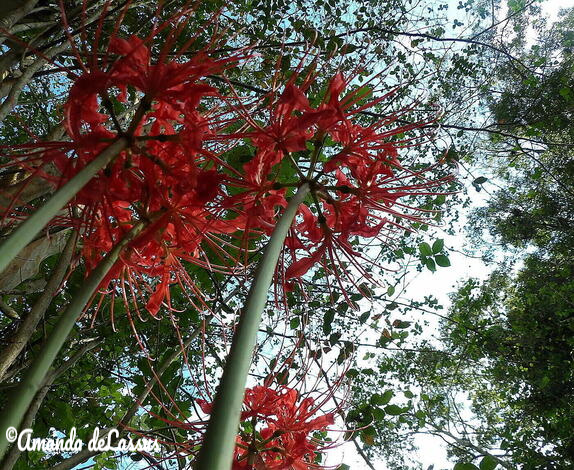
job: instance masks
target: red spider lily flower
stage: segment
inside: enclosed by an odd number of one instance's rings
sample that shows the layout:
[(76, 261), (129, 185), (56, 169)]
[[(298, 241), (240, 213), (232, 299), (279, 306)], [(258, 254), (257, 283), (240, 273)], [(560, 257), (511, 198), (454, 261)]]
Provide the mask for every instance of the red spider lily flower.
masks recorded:
[[(419, 175), (389, 176), (390, 168), (375, 161), (372, 165), (379, 168), (375, 171), (366, 166), (356, 167), (354, 172), (359, 177), (354, 179), (355, 187), (341, 172), (338, 176), (338, 180), (347, 182), (331, 189), (332, 196), (319, 202), (320, 215), (314, 216), (307, 207), (300, 210), (303, 222), (294, 226), (292, 238), (297, 240), (296, 249), (291, 244), (291, 252), (296, 253), (303, 249), (308, 253), (314, 249), (313, 253), (292, 263), (285, 273), (286, 280), (303, 276), (307, 271), (327, 254), (332, 261), (338, 259), (333, 250), (340, 249), (348, 261), (354, 257), (363, 258), (363, 254), (354, 250), (351, 243), (351, 237), (356, 236), (364, 238), (378, 238), (385, 242), (384, 236), (389, 236), (391, 240), (396, 229), (411, 230), (408, 222), (423, 221), (425, 214), (414, 207), (400, 202), (400, 198), (411, 198), (415, 196), (438, 194), (431, 190), (444, 184), (450, 177), (437, 180), (402, 183), (404, 179)], [(360, 264), (352, 263), (359, 271), (365, 273)], [(395, 220), (408, 221), (401, 223)]]
[[(275, 390), (264, 385), (246, 389), (244, 401), (244, 410), (241, 415), (241, 421), (252, 423), (253, 431), (247, 432), (241, 431), (236, 440), (237, 444), (232, 469), (245, 469), (308, 470), (322, 468), (316, 462), (316, 457), (321, 451), (321, 442), (312, 435), (318, 431), (324, 431), (334, 423), (334, 415), (330, 413), (315, 417), (318, 411), (314, 400), (309, 397), (302, 399), (296, 390), (286, 387)], [(211, 413), (211, 404), (203, 400), (196, 400), (204, 413)]]
[(310, 398), (306, 398), (301, 401), (297, 391), (293, 389), (285, 389), (273, 410), (276, 417), (273, 421), (276, 428), (284, 431), (309, 433), (316, 430), (322, 430), (334, 423), (334, 416), (330, 414), (325, 415), (309, 420), (317, 411), (314, 407), (314, 400)]
[[(276, 210), (286, 206), (285, 189), (306, 183), (310, 186), (312, 201), (301, 206), (285, 245), (292, 261), (284, 272), (283, 281), (301, 278), (316, 264), (321, 263), (328, 273), (338, 276), (335, 267), (350, 263), (362, 275), (369, 276), (359, 260), (365, 256), (352, 245), (355, 239), (377, 239), (388, 245), (399, 231), (412, 230), (412, 223), (424, 221), (429, 214), (413, 205), (414, 198), (441, 194), (438, 189), (453, 177), (447, 176), (433, 180), (426, 176), (436, 166), (410, 171), (404, 163), (400, 153), (418, 142), (412, 137), (404, 137), (405, 133), (424, 126), (427, 122), (396, 124), (406, 110), (385, 115), (369, 125), (356, 122), (359, 113), (393, 96), (395, 89), (364, 104), (358, 104), (365, 96), (357, 91), (342, 95), (349, 84), (340, 72), (331, 79), (321, 104), (313, 110), (304, 92), (308, 89), (308, 81), (298, 88), (291, 79), (280, 96), (272, 93), (266, 97), (270, 125), (262, 126), (249, 116), (243, 118), (253, 127), (241, 136), (249, 138), (256, 149), (255, 157), (243, 166), (245, 189), (235, 200), (245, 204), (250, 201), (249, 211), (259, 216), (251, 220), (253, 227), (267, 234), (281, 213)], [(292, 166), (292, 172), (278, 171), (287, 164)], [(326, 140), (330, 140), (328, 151), (322, 148)], [(272, 194), (282, 188), (285, 193)], [(284, 287), (289, 289), (293, 286), (288, 282)], [(269, 197), (273, 204), (264, 204)]]
[[(103, 216), (96, 214), (85, 231), (91, 235), (85, 240), (83, 253), (89, 271), (98, 264), (103, 257), (142, 216), (152, 220), (147, 228), (129, 246), (128, 254), (122, 257), (114, 271), (107, 276), (101, 288), (105, 288), (123, 270), (127, 270), (127, 278), (135, 281), (139, 278), (148, 280), (145, 284), (152, 285), (155, 278), (155, 287), (141, 287), (135, 290), (139, 292), (153, 292), (146, 303), (147, 310), (152, 316), (156, 315), (165, 298), (169, 301), (169, 286), (183, 276), (192, 292), (196, 290), (180, 263), (180, 259), (212, 269), (218, 269), (215, 258), (208, 261), (202, 250), (202, 244), (207, 244), (215, 254), (220, 254), (223, 265), (231, 260), (227, 251), (215, 242), (214, 238), (237, 230), (236, 220), (220, 220), (216, 203), (212, 209), (210, 205), (219, 197), (222, 176), (212, 171), (198, 171), (196, 183), (175, 185), (162, 195), (156, 194), (156, 199), (142, 193), (142, 199), (147, 202), (147, 208), (138, 202), (116, 201), (112, 204), (113, 211), (108, 210), (106, 205), (102, 205)], [(226, 269), (222, 265), (219, 269)]]
[[(69, 36), (70, 45), (82, 70), (79, 75), (69, 69), (68, 74), (73, 80), (64, 108), (64, 125), (73, 143), (59, 144), (63, 151), (42, 152), (40, 167), (53, 162), (59, 172), (59, 178), (49, 178), (60, 187), (82, 169), (117, 137), (126, 135), (132, 140), (151, 131), (152, 137), (165, 140), (170, 135), (179, 150), (175, 151), (171, 148), (159, 155), (157, 146), (149, 139), (146, 146), (134, 146), (118, 155), (106, 173), (100, 173), (74, 202), (80, 206), (90, 208), (89, 214), (103, 210), (93, 205), (110, 204), (115, 200), (132, 202), (139, 201), (152, 189), (156, 181), (165, 181), (167, 187), (173, 180), (183, 181), (189, 178), (191, 171), (205, 164), (205, 140), (217, 133), (211, 126), (220, 127), (218, 113), (199, 113), (197, 109), (201, 98), (208, 96), (217, 96), (217, 90), (202, 81), (207, 75), (219, 73), (247, 57), (243, 51), (213, 59), (210, 52), (219, 40), (216, 36), (208, 45), (182, 59), (194, 42), (194, 36), (176, 51), (171, 50), (193, 8), (183, 8), (165, 21), (152, 21), (152, 32), (145, 39), (133, 36), (127, 39), (119, 38), (120, 24), (130, 1), (121, 12), (106, 44), (101, 40), (108, 4), (94, 34), (94, 42), (89, 44), (85, 41), (88, 36), (83, 25), (79, 41)], [(131, 97), (141, 98), (133, 122), (122, 130), (111, 100), (126, 102), (128, 86)], [(158, 58), (152, 58), (151, 47), (157, 40), (160, 32), (165, 32)], [(19, 155), (14, 157), (19, 167), (26, 163), (25, 155)], [(46, 144), (39, 142), (27, 148), (45, 148)], [(66, 13), (61, 11), (66, 26)]]
[[(153, 31), (148, 37), (120, 39), (117, 27), (107, 44), (100, 44), (98, 38), (76, 57), (83, 70), (79, 75), (69, 73), (73, 80), (64, 108), (64, 124), (71, 142), (29, 144), (30, 154), (14, 156), (19, 167), (32, 169), (38, 176), (49, 180), (56, 187), (64, 185), (119, 137), (127, 138), (130, 147), (121, 152), (78, 193), (68, 206), (70, 216), (53, 220), (56, 225), (72, 225), (80, 230), (83, 257), (87, 276), (136, 224), (144, 222), (148, 225), (123, 251), (119, 259), (100, 285), (101, 300), (95, 309), (97, 313), (104, 298), (110, 299), (110, 313), (113, 324), (115, 298), (123, 300), (130, 323), (139, 340), (133, 318), (134, 309), (141, 320), (141, 304), (152, 317), (159, 318), (162, 309), (173, 319), (170, 292), (171, 286), (179, 285), (193, 307), (205, 311), (202, 295), (183, 265), (184, 261), (212, 270), (231, 271), (238, 262), (228, 248), (230, 235), (242, 229), (247, 219), (239, 206), (233, 206), (233, 216), (228, 209), (228, 176), (220, 156), (237, 143), (237, 137), (224, 132), (237, 116), (227, 99), (206, 82), (208, 75), (218, 74), (248, 57), (243, 50), (213, 58), (211, 52), (217, 39), (193, 54), (185, 53), (191, 41), (173, 53), (164, 44), (158, 57), (153, 57), (158, 40)], [(186, 13), (180, 12), (155, 29), (166, 29), (168, 43), (176, 38), (169, 25)], [(114, 111), (123, 108), (128, 115), (133, 112), (132, 123), (124, 124)], [(59, 173), (57, 177), (44, 173), (43, 166), (53, 165)]]
[[(74, 152), (44, 152), (44, 160), (53, 163), (61, 174), (57, 182), (60, 186), (73, 177), (116, 138), (128, 136), (130, 147), (118, 154), (111, 164), (78, 193), (71, 204), (81, 216), (68, 221), (61, 217), (57, 222), (79, 226), (84, 240), (83, 256), (89, 273), (136, 222), (147, 221), (148, 227), (133, 241), (101, 286), (104, 290), (111, 284), (132, 291), (134, 300), (147, 292), (149, 296), (144, 302), (150, 315), (156, 316), (164, 300), (169, 309), (169, 286), (185, 276), (188, 287), (196, 290), (179, 261), (183, 260), (214, 269), (226, 269), (226, 264), (235, 265), (220, 238), (240, 229), (245, 218), (236, 207), (234, 221), (225, 212), (227, 193), (222, 189), (225, 178), (217, 156), (236, 143), (237, 138), (221, 131), (233, 121), (233, 111), (216, 89), (203, 81), (208, 75), (217, 74), (247, 57), (243, 51), (217, 59), (210, 57), (210, 49), (216, 41), (193, 54), (182, 56), (194, 40), (189, 41), (173, 54), (167, 52), (182, 29), (169, 27), (180, 22), (188, 12), (183, 11), (156, 27), (146, 39), (133, 36), (127, 39), (120, 38), (116, 27), (103, 52), (99, 52), (98, 33), (94, 45), (85, 47), (88, 58), (81, 75), (76, 76), (64, 108), (66, 129), (73, 142), (70, 147)], [(111, 100), (126, 103), (128, 88), (131, 96), (140, 99), (131, 123), (123, 130)], [(166, 29), (169, 33), (157, 59), (152, 58), (151, 48), (158, 32)], [(206, 97), (216, 98), (216, 104), (200, 111), (199, 102)], [(221, 260), (207, 259), (202, 245), (208, 245)], [(76, 57), (82, 63), (82, 54)]]
[[(246, 409), (241, 414), (241, 422), (253, 418), (264, 418), (273, 415), (283, 398), (280, 393), (270, 388), (263, 386), (254, 386), (256, 387), (246, 389), (243, 404)], [(210, 414), (212, 409), (212, 404), (202, 399), (195, 400), (205, 414)]]
[(263, 386), (256, 386), (245, 391), (244, 404), (246, 410), (241, 413), (241, 420), (244, 421), (254, 417), (257, 418), (264, 418), (274, 414), (282, 398), (281, 394), (271, 388)]
[[(326, 120), (330, 122), (337, 121), (332, 117), (336, 114), (333, 109), (329, 108), (314, 110), (310, 107), (309, 102), (303, 91), (292, 83), (293, 78), (286, 86), (279, 98), (274, 100), (272, 95), (265, 97), (272, 102), (269, 114), (269, 125), (261, 126), (248, 116), (246, 118), (249, 123), (255, 130), (241, 135), (251, 139), (259, 151), (263, 152), (258, 159), (262, 159), (266, 156), (275, 159), (282, 157), (284, 153), (300, 151), (306, 149), (307, 142), (313, 138), (318, 123)], [(282, 152), (278, 155), (272, 152)]]
[[(323, 468), (314, 462), (319, 453), (318, 446), (309, 439), (306, 433), (288, 433), (290, 434), (281, 435), (281, 439), (277, 439), (269, 441), (263, 452), (259, 450), (259, 455), (266, 454), (264, 457), (260, 457), (264, 465), (260, 468), (283, 470), (309, 470)], [(271, 429), (264, 433), (262, 433), (262, 437), (267, 435), (272, 436)]]
[[(293, 470), (319, 470), (326, 467), (319, 464), (326, 451), (335, 445), (332, 441), (326, 438), (326, 434), (334, 423), (334, 413), (321, 414), (317, 401), (308, 396), (304, 398), (295, 390), (286, 386), (275, 388), (268, 386), (257, 386), (246, 389), (241, 416), (241, 425), (236, 440), (236, 445), (231, 469), (253, 470), (258, 469)], [(195, 456), (202, 439), (194, 437), (196, 433), (202, 434), (207, 421), (198, 419), (181, 421), (175, 417), (171, 411), (164, 409), (170, 416), (169, 420), (152, 412), (152, 415), (169, 425), (186, 431), (190, 439), (185, 442), (165, 442), (177, 448), (179, 455), (186, 453)], [(212, 403), (198, 398), (196, 402), (203, 413), (210, 414), (212, 410)], [(321, 404), (327, 403), (324, 396)]]
[(243, 170), (246, 182), (250, 183), (255, 188), (268, 189), (269, 183), (268, 177), (273, 167), (282, 161), (285, 155), (282, 151), (276, 151), (263, 148), (257, 152), (253, 158), (247, 163), (243, 165)]
[(308, 100), (298, 88), (292, 84), (288, 84), (276, 104), (275, 110), (271, 113), (269, 126), (261, 129), (250, 136), (257, 147), (262, 149), (286, 152), (296, 151), (305, 149), (306, 143), (314, 135), (310, 128), (313, 122), (307, 119), (307, 114), (298, 115), (294, 114), (297, 111), (310, 111)]

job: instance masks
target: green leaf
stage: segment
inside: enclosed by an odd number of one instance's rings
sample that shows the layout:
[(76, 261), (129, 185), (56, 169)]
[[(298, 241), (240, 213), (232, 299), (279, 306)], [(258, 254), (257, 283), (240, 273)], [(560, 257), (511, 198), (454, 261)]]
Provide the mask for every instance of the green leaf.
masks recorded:
[(475, 185), (480, 185), (488, 181), (488, 178), (482, 176), (475, 179), (472, 184)]
[(479, 469), (482, 470), (493, 470), (497, 467), (497, 463), (493, 456), (487, 455), (481, 461), (479, 465)]
[(375, 444), (375, 438), (376, 434), (372, 426), (369, 426), (369, 427), (365, 429), (361, 432), (360, 437), (363, 443), (370, 446)]
[(389, 415), (393, 415), (395, 416), (399, 415), (403, 412), (403, 408), (397, 405), (389, 405), (385, 407), (385, 412), (389, 414)]
[(333, 346), (337, 343), (338, 343), (341, 337), (341, 333), (339, 332), (338, 332), (330, 335), (329, 340), (330, 345)]
[(394, 393), (390, 390), (386, 390), (382, 395), (380, 394), (376, 394), (376, 393), (372, 395), (370, 400), (371, 404), (378, 406), (382, 406), (388, 404), (391, 399)]
[(358, 376), (359, 375), (359, 371), (356, 369), (352, 368), (347, 371), (346, 376), (350, 378), (354, 378)]
[(291, 57), (288, 55), (284, 55), (281, 59), (281, 69), (283, 73), (285, 73), (291, 69)]
[(372, 298), (373, 294), (373, 292), (367, 283), (363, 283), (359, 285), (359, 287), (362, 293), (368, 298)]
[(332, 329), (332, 325), (336, 311), (333, 309), (329, 309), (325, 314), (323, 318), (323, 332), (325, 335), (329, 335), (331, 333)]
[(434, 260), (430, 258), (429, 258), (425, 260), (425, 265), (430, 271), (435, 272), (436, 270), (436, 265)]
[(430, 245), (428, 243), (424, 242), (420, 244), (419, 245), (419, 251), (421, 255), (426, 256), (432, 256), (433, 254), (433, 252)]
[(564, 87), (559, 90), (559, 94), (567, 101), (570, 101), (572, 96), (572, 92), (570, 88), (566, 87)]
[(226, 160), (232, 167), (236, 169), (240, 169), (243, 165), (252, 159), (255, 153), (254, 147), (248, 144), (244, 144), (235, 147), (227, 152), (226, 153)]
[(367, 311), (360, 315), (359, 320), (361, 324), (363, 324), (367, 321), (369, 317), (371, 312), (369, 311)]
[(414, 414), (416, 418), (422, 419), (426, 418), (426, 415), (423, 410), (417, 410)]
[(411, 322), (409, 321), (404, 321), (396, 319), (392, 324), (393, 328), (401, 329), (408, 328), (411, 324)]
[(435, 258), (436, 264), (441, 267), (447, 267), (452, 266), (448, 257), (444, 255), (436, 255)]
[(293, 329), (297, 329), (300, 324), (300, 319), (297, 317), (293, 318), (292, 318), (290, 322), (290, 328)]
[[(362, 86), (362, 87), (355, 91), (354, 94), (354, 98), (352, 99), (365, 100), (371, 97), (373, 93), (373, 88), (370, 86)], [(347, 45), (347, 47), (351, 46), (352, 45)]]
[(444, 240), (442, 239), (438, 239), (433, 243), (432, 248), (432, 250), (433, 254), (437, 254), (441, 252), (443, 250), (444, 246)]
[(385, 418), (385, 413), (383, 409), (379, 408), (373, 408), (371, 411), (372, 417), (373, 417), (375, 421), (383, 421)]
[(69, 429), (75, 426), (75, 417), (71, 407), (68, 403), (62, 402), (58, 402), (57, 409), (55, 414), (59, 417), (60, 423), (64, 429)]

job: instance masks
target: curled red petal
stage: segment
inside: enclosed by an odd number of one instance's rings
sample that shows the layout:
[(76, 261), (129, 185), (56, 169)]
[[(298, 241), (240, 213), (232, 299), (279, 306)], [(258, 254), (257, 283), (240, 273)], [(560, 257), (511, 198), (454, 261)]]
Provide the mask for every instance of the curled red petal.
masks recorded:
[(213, 404), (208, 402), (205, 400), (201, 399), (197, 399), (196, 402), (203, 412), (207, 414), (211, 414)]
[(330, 98), (329, 99), (329, 104), (332, 105), (338, 104), (338, 100), (341, 93), (345, 87), (346, 83), (342, 73), (341, 72), (337, 72), (330, 82), (328, 88)]
[(285, 279), (287, 280), (300, 277), (307, 273), (312, 266), (321, 258), (326, 248), (322, 247), (313, 254), (311, 256), (300, 259), (290, 265), (285, 274)]

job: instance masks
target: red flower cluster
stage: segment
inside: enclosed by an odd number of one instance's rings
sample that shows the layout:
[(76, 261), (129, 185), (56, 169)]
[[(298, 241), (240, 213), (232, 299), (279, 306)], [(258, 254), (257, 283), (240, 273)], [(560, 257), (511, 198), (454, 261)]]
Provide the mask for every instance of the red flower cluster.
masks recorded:
[[(180, 263), (182, 259), (203, 266), (217, 267), (217, 260), (208, 260), (200, 246), (206, 242), (220, 258), (222, 264), (229, 263), (229, 256), (217, 237), (238, 230), (237, 223), (222, 214), (223, 184), (226, 177), (218, 164), (220, 156), (236, 139), (225, 139), (222, 133), (231, 120), (229, 110), (221, 107), (222, 98), (217, 90), (201, 81), (208, 75), (220, 73), (226, 68), (244, 58), (243, 52), (221, 59), (211, 59), (206, 51), (199, 51), (183, 62), (180, 58), (168, 59), (164, 50), (154, 64), (147, 42), (133, 35), (129, 40), (111, 37), (103, 63), (112, 62), (104, 71), (96, 60), (92, 67), (74, 81), (65, 106), (65, 127), (74, 144), (74, 155), (57, 150), (46, 152), (45, 158), (51, 160), (60, 172), (60, 185), (69, 180), (118, 138), (127, 138), (130, 144), (116, 156), (111, 164), (78, 193), (73, 202), (74, 207), (81, 212), (84, 258), (89, 272), (138, 223), (146, 223), (146, 228), (132, 243), (103, 283), (103, 288), (113, 279), (120, 279), (129, 285), (133, 295), (143, 296), (148, 293), (147, 310), (155, 316), (165, 298), (169, 302), (169, 287), (171, 283), (193, 284)], [(113, 109), (123, 105), (129, 113), (128, 94), (134, 101), (140, 99), (128, 128), (123, 130)], [(200, 100), (206, 97), (221, 98), (209, 109), (199, 109)]]
[[(295, 72), (279, 94), (276, 89), (251, 108), (241, 98), (224, 96), (207, 82), (209, 76), (216, 75), (247, 57), (241, 50), (228, 57), (214, 59), (208, 47), (184, 57), (193, 41), (189, 41), (174, 55), (170, 56), (183, 12), (154, 29), (147, 38), (118, 38), (119, 24), (102, 53), (98, 44), (101, 24), (91, 53), (76, 54), (80, 64), (89, 56), (82, 74), (75, 78), (64, 107), (65, 128), (72, 143), (40, 144), (42, 165), (51, 164), (59, 171), (57, 185), (64, 185), (116, 146), (118, 150), (69, 204), (70, 218), (59, 217), (54, 223), (74, 225), (81, 233), (82, 253), (88, 273), (94, 270), (109, 252), (126, 238), (130, 241), (100, 286), (111, 291), (113, 308), (115, 295), (122, 295), (127, 307), (130, 294), (136, 311), (142, 303), (153, 317), (165, 304), (171, 313), (170, 286), (178, 282), (191, 303), (202, 298), (182, 261), (212, 270), (232, 270), (251, 237), (271, 234), (296, 187), (310, 190), (286, 238), (282, 285), (291, 289), (290, 280), (304, 277), (314, 265), (320, 264), (340, 282), (339, 267), (367, 274), (357, 259), (364, 256), (356, 247), (360, 238), (388, 243), (396, 233), (411, 229), (411, 222), (424, 220), (424, 212), (412, 205), (414, 197), (439, 194), (436, 189), (451, 177), (430, 180), (426, 175), (432, 166), (409, 171), (400, 159), (400, 150), (414, 144), (402, 135), (425, 123), (397, 124), (398, 113), (387, 115), (368, 125), (359, 113), (390, 97), (390, 93), (367, 102), (361, 89), (342, 94), (351, 84), (338, 72), (331, 80), (321, 103), (313, 108), (307, 96), (315, 75), (301, 79)], [(237, 437), (233, 469), (308, 470), (320, 467), (320, 451), (326, 449), (319, 438), (335, 420), (332, 413), (320, 415), (315, 400), (285, 386), (275, 390), (261, 386), (246, 390), (241, 430)], [(256, 153), (243, 165), (229, 160), (230, 150), (247, 141)], [(167, 30), (163, 47), (151, 47), (160, 30)], [(212, 406), (203, 400), (197, 403), (208, 414)], [(15, 160), (27, 169), (20, 154)]]
[[(409, 230), (410, 222), (424, 220), (425, 213), (402, 201), (421, 195), (439, 194), (431, 190), (450, 180), (450, 176), (436, 180), (429, 180), (425, 175), (431, 168), (413, 172), (408, 170), (400, 163), (399, 154), (401, 148), (411, 145), (411, 139), (402, 138), (403, 133), (424, 126), (423, 122), (395, 126), (399, 114), (387, 115), (368, 126), (352, 122), (361, 112), (388, 98), (392, 92), (361, 105), (357, 105), (362, 95), (357, 91), (351, 92), (342, 99), (341, 95), (347, 84), (342, 74), (338, 72), (332, 79), (322, 103), (314, 110), (310, 105), (303, 89), (289, 82), (280, 96), (274, 100), (269, 97), (268, 116), (270, 124), (264, 127), (249, 116), (244, 117), (254, 129), (241, 136), (250, 139), (257, 150), (253, 159), (243, 166), (244, 178), (249, 189), (239, 196), (243, 204), (249, 203), (250, 225), (269, 234), (276, 217), (276, 207), (286, 207), (286, 188), (306, 183), (311, 187), (312, 203), (300, 206), (298, 221), (294, 224), (286, 245), (292, 260), (285, 273), (285, 280), (302, 277), (314, 264), (332, 265), (327, 271), (338, 275), (334, 267), (349, 262), (364, 274), (364, 268), (354, 260), (363, 256), (352, 245), (353, 238), (377, 238), (386, 244), (397, 231)], [(282, 178), (279, 169), (287, 158), (295, 167), (300, 180), (296, 183)]]
[[(244, 423), (238, 436), (233, 465), (234, 470), (264, 469), (283, 470), (307, 470), (320, 468), (316, 461), (321, 443), (319, 439), (313, 437), (313, 432), (326, 430), (328, 426), (334, 424), (334, 415), (331, 413), (313, 417), (318, 411), (312, 398), (302, 398), (295, 389), (284, 387), (276, 390), (263, 386), (257, 386), (246, 390), (244, 402), (244, 410), (241, 415), (241, 419)], [(211, 404), (199, 399), (199, 405), (205, 413), (211, 413)]]

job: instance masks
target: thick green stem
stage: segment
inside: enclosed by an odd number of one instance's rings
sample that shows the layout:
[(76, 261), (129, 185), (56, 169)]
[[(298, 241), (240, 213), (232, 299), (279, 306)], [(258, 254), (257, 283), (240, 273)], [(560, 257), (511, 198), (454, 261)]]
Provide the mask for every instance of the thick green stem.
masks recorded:
[(9, 400), (0, 418), (0, 461), (2, 460), (9, 444), (6, 438), (6, 431), (10, 426), (18, 429), (35, 395), (41, 387), (50, 368), (86, 305), (98, 288), (103, 279), (118, 259), (123, 248), (144, 229), (145, 223), (141, 222), (135, 225), (132, 229), (99, 264), (92, 272), (86, 280), (81, 289), (72, 300), (52, 331), (43, 347), (26, 373), (18, 387)]
[(263, 310), (265, 306), (276, 266), (288, 232), (299, 206), (309, 191), (309, 185), (303, 184), (289, 203), (283, 215), (276, 226), (254, 277), (243, 312), (233, 338), (231, 349), (226, 362), (202, 447), (198, 457), (196, 470), (227, 470), (231, 469), (245, 386)]
[(24, 247), (28, 245), (36, 236), (50, 221), (93, 177), (122, 151), (128, 147), (129, 143), (127, 138), (119, 138), (103, 151), (91, 162), (61, 188), (38, 210), (24, 221), (0, 247), (0, 274)]

